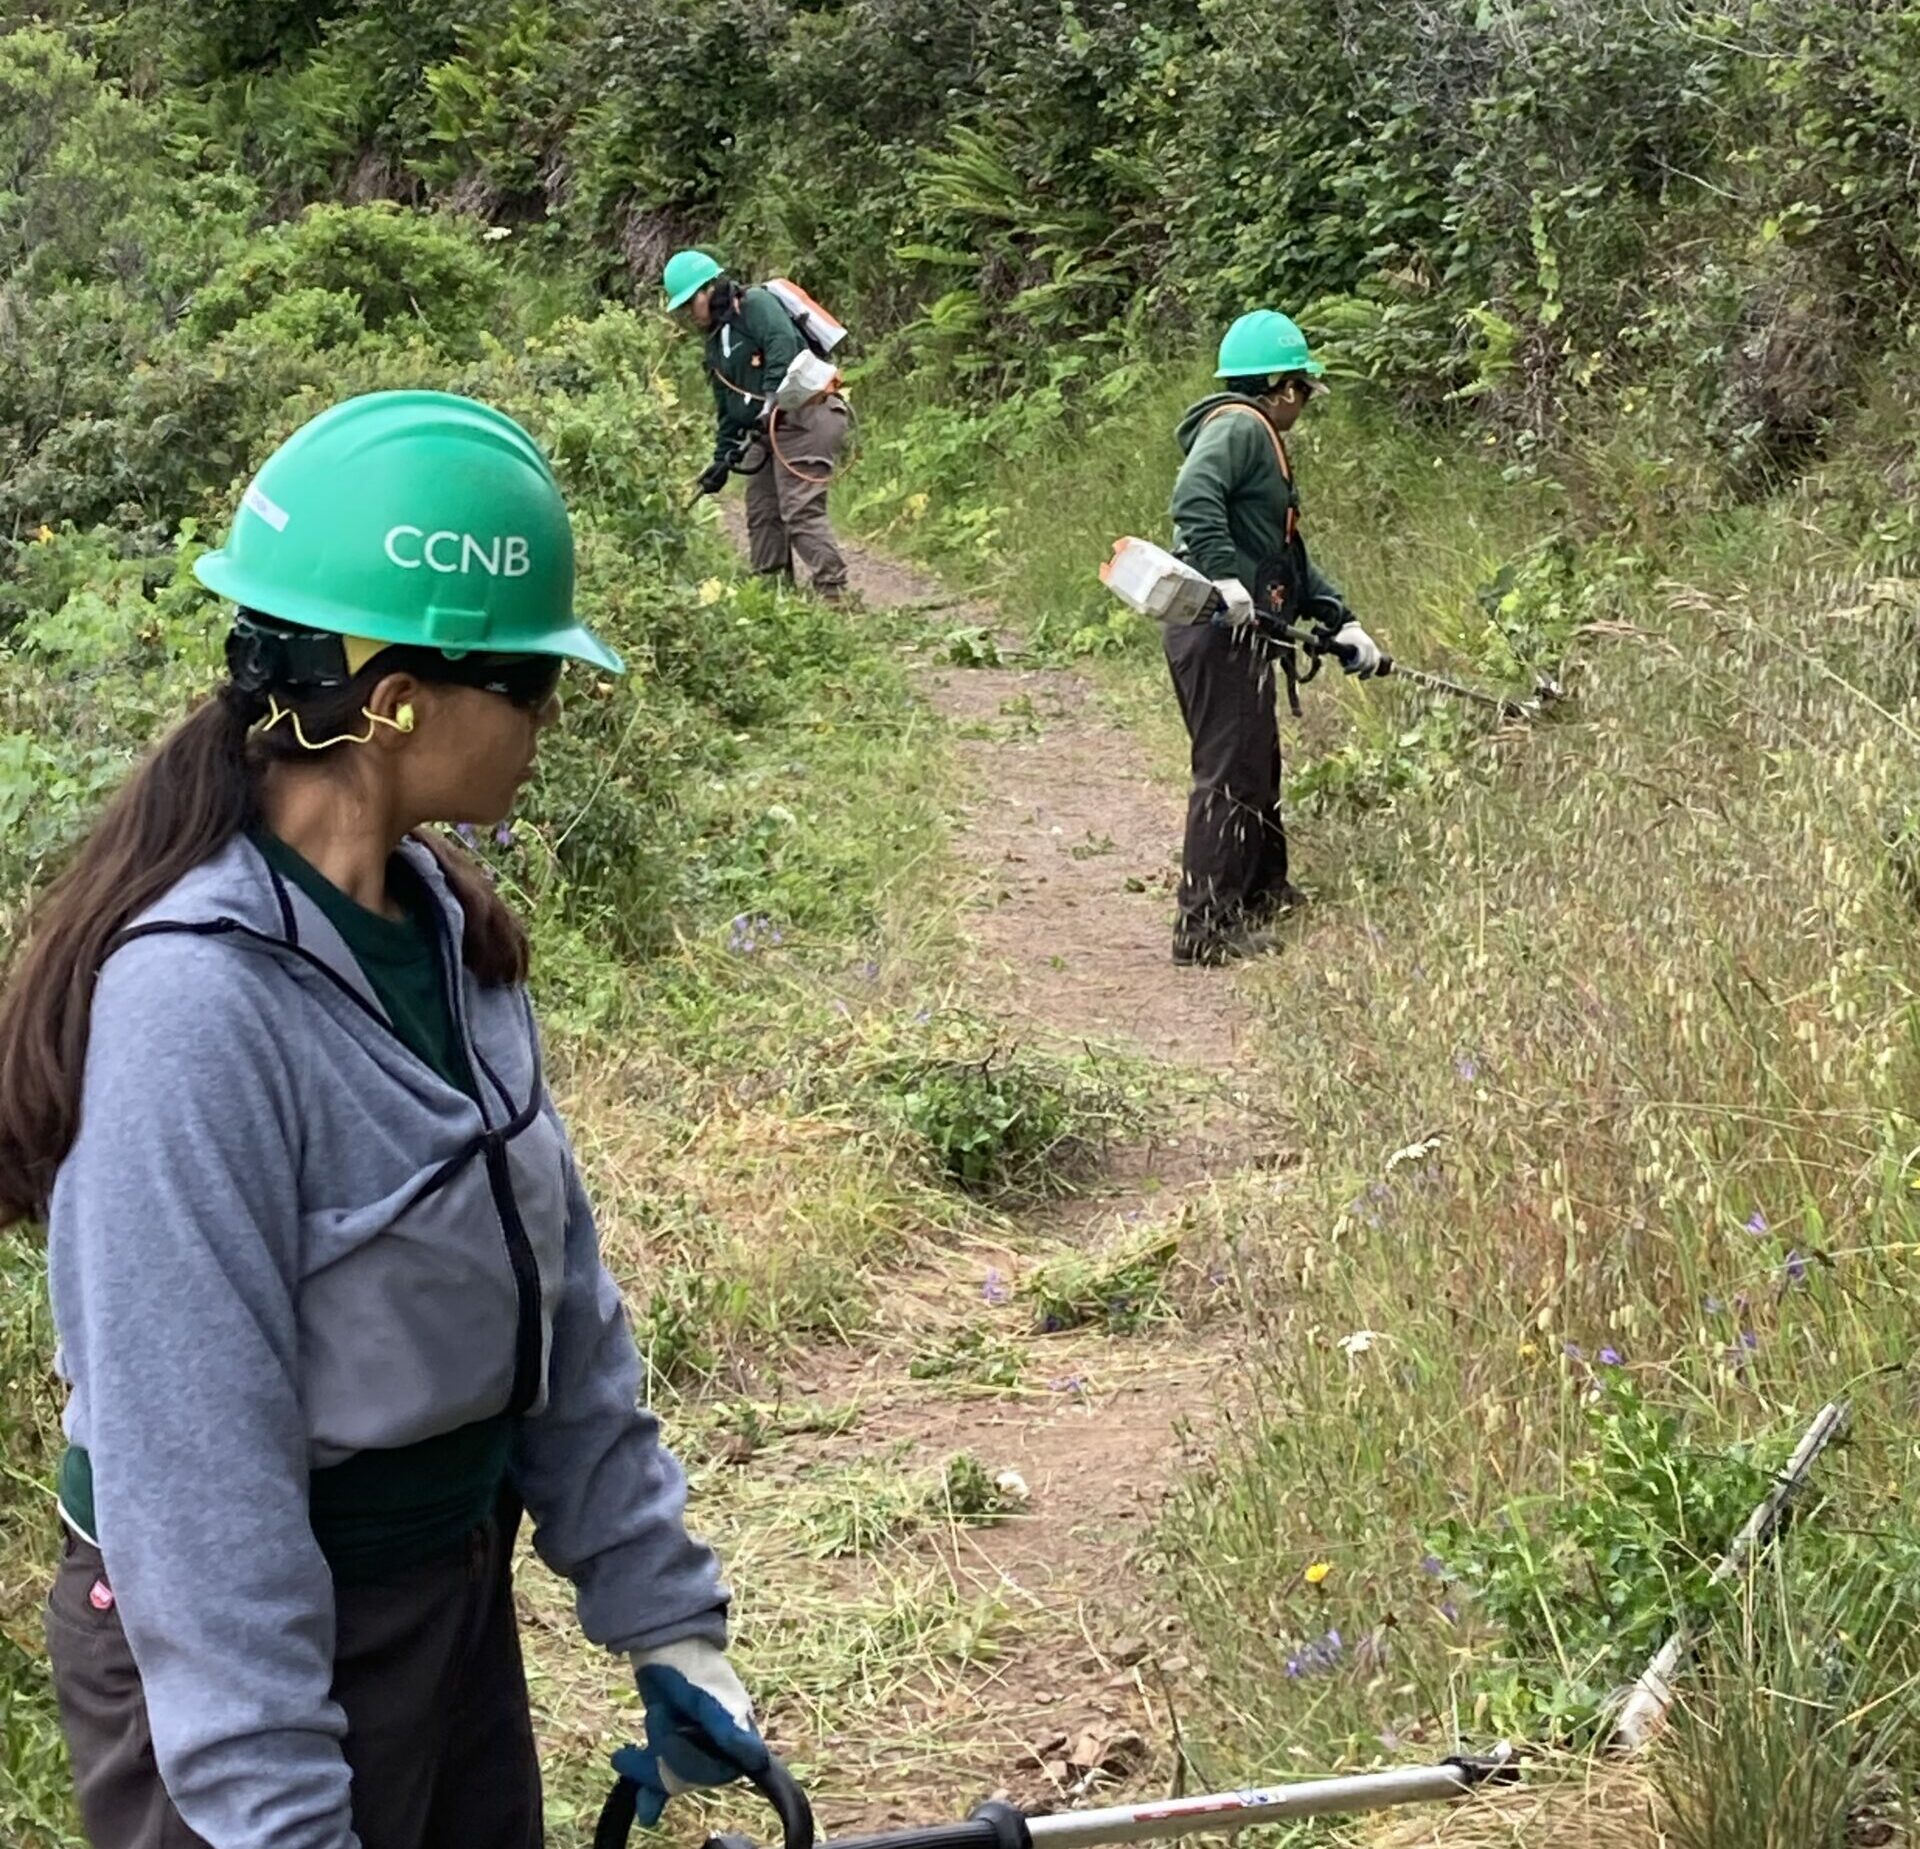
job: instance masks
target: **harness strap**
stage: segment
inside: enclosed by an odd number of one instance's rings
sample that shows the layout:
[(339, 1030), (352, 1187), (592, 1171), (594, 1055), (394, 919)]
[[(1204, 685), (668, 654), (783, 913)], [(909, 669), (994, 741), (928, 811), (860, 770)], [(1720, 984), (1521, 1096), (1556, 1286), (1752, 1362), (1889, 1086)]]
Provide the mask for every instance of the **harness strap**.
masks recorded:
[[(1230, 414), (1241, 414), (1255, 418), (1271, 443), (1282, 478), (1291, 486), (1292, 480), (1290, 461), (1283, 440), (1270, 421), (1252, 405), (1238, 402), (1228, 402), (1210, 411), (1203, 420), (1202, 428), (1219, 417)], [(1298, 521), (1297, 507), (1290, 505), (1287, 511), (1286, 530), (1287, 543), (1291, 544), (1296, 537)]]
[(836, 472), (831, 463), (818, 475), (809, 474), (782, 453), (777, 440), (777, 427), (780, 411), (771, 394), (754, 392), (730, 379), (716, 366), (709, 364), (709, 372), (729, 390), (763, 409), (768, 445), (774, 460), (785, 472), (799, 480), (817, 485), (830, 481)]
[[(818, 485), (832, 480), (836, 470), (830, 462), (819, 475), (810, 474), (785, 455), (779, 447), (777, 428), (781, 413), (770, 394), (754, 393), (729, 379), (716, 367), (709, 367), (714, 377), (743, 398), (768, 408), (764, 426), (770, 451), (776, 463), (787, 473), (802, 481)], [(741, 471), (748, 474), (758, 471)]]
[(729, 378), (716, 365), (708, 367), (713, 376), (731, 391), (753, 403), (765, 405), (771, 401), (771, 395), (752, 391), (738, 384)]

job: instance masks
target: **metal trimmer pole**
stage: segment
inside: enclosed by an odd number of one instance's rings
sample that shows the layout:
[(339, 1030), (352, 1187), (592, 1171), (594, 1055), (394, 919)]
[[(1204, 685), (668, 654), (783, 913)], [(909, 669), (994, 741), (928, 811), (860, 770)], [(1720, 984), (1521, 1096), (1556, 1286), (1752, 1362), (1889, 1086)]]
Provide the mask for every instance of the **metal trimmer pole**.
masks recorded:
[[(1004, 1802), (989, 1802), (964, 1821), (832, 1839), (817, 1849), (1092, 1849), (1096, 1845), (1166, 1841), (1201, 1833), (1233, 1832), (1257, 1824), (1290, 1822), (1319, 1816), (1359, 1814), (1407, 1804), (1456, 1800), (1482, 1784), (1514, 1782), (1518, 1776), (1518, 1754), (1504, 1743), (1485, 1757), (1458, 1757), (1439, 1764), (1091, 1810), (1029, 1815)], [(736, 1838), (711, 1841), (707, 1849), (753, 1849)], [(789, 1838), (782, 1849), (808, 1849)]]
[(1511, 1779), (1517, 1772), (1517, 1754), (1505, 1745), (1484, 1759), (1446, 1761), (1436, 1765), (1320, 1779), (1276, 1787), (1088, 1811), (1055, 1813), (1028, 1818), (1028, 1831), (1035, 1849), (1088, 1849), (1092, 1845), (1148, 1842), (1175, 1838), (1202, 1831), (1227, 1830), (1329, 1815), (1357, 1814), (1414, 1803), (1443, 1801), (1460, 1796), (1482, 1783)]
[(1411, 667), (1396, 660), (1384, 672), (1432, 691), (1473, 702), (1495, 710), (1503, 717), (1525, 719), (1534, 717), (1542, 706), (1560, 697), (1561, 690), (1557, 682), (1545, 678), (1537, 683), (1534, 696), (1524, 700), (1492, 693), (1422, 669)]
[[(1512, 1783), (1519, 1777), (1518, 1753), (1504, 1742), (1486, 1756), (1456, 1756), (1438, 1764), (1083, 1811), (1030, 1816), (1005, 1800), (989, 1800), (966, 1819), (871, 1834), (818, 1839), (811, 1807), (802, 1788), (777, 1757), (770, 1756), (751, 1779), (775, 1809), (782, 1826), (780, 1849), (1092, 1849), (1093, 1845), (1153, 1842), (1322, 1816), (1359, 1814), (1407, 1804), (1457, 1799), (1481, 1785)], [(602, 1809), (593, 1849), (626, 1849), (634, 1820), (637, 1787), (622, 1777)], [(751, 1838), (730, 1833), (710, 1837), (705, 1849), (757, 1849)]]

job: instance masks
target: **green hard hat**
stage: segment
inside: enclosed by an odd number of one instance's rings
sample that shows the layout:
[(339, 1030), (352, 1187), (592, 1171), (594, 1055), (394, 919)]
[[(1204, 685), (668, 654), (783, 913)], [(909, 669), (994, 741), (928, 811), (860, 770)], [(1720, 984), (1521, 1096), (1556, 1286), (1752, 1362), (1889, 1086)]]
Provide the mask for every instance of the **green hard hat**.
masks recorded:
[(1228, 328), (1219, 349), (1216, 378), (1249, 377), (1302, 372), (1315, 377), (1324, 374), (1324, 365), (1313, 357), (1306, 338), (1292, 318), (1275, 310), (1261, 309), (1242, 315)]
[(705, 285), (724, 273), (721, 264), (708, 253), (695, 249), (685, 249), (674, 254), (665, 265), (662, 279), (669, 311), (680, 309)]
[(200, 581), (223, 598), (297, 626), (386, 643), (433, 647), (454, 656), (477, 651), (561, 656), (620, 673), (620, 657), (573, 616), (574, 546), (565, 503), (547, 459), (527, 432), (505, 414), (468, 398), (433, 391), (388, 391), (347, 399), (304, 424), (271, 455), (247, 489), (224, 547), (200, 557), (194, 568)]

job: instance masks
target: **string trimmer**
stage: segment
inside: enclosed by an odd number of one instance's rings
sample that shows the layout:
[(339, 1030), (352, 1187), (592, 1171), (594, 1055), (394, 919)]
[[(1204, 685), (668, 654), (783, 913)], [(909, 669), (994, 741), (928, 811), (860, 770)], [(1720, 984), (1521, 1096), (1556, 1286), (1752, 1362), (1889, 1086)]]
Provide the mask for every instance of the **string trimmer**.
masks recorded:
[[(1321, 1816), (1359, 1814), (1403, 1805), (1456, 1799), (1484, 1784), (1517, 1782), (1518, 1754), (1504, 1743), (1487, 1756), (1457, 1756), (1434, 1764), (1207, 1795), (1159, 1799), (1102, 1809), (1030, 1815), (1006, 1801), (988, 1801), (962, 1820), (883, 1833), (833, 1838), (824, 1849), (1092, 1849), (1093, 1845), (1151, 1842)], [(802, 1788), (776, 1757), (754, 1782), (774, 1809), (782, 1828), (781, 1849), (813, 1849), (817, 1839), (811, 1807)], [(593, 1849), (625, 1849), (634, 1819), (634, 1788), (623, 1780), (607, 1801), (595, 1833)], [(750, 1838), (735, 1833), (709, 1837), (705, 1849), (760, 1849)]]
[[(1226, 607), (1213, 583), (1196, 569), (1153, 543), (1130, 537), (1115, 542), (1112, 558), (1100, 569), (1103, 583), (1130, 608), (1168, 624), (1225, 619)], [(1272, 588), (1264, 579), (1253, 587), (1255, 631), (1282, 651), (1290, 699), (1297, 715), (1296, 685), (1312, 681), (1326, 655), (1348, 664), (1355, 654), (1318, 631), (1302, 629), (1269, 613)], [(1534, 719), (1544, 707), (1565, 696), (1558, 682), (1545, 676), (1537, 678), (1532, 695), (1525, 699), (1488, 691), (1426, 669), (1411, 666), (1384, 655), (1372, 678), (1394, 676), (1425, 690), (1485, 706), (1505, 718)]]

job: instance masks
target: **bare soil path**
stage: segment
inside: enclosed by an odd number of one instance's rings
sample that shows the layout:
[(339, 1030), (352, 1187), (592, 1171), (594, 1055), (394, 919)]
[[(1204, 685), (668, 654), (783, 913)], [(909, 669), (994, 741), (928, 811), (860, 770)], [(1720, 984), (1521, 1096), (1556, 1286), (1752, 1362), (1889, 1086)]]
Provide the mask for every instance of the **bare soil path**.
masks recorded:
[[(1181, 1222), (1189, 1203), (1255, 1157), (1259, 1134), (1232, 1100), (1244, 1025), (1230, 974), (1175, 969), (1167, 952), (1184, 798), (1076, 673), (1043, 667), (924, 665), (917, 676), (929, 704), (950, 723), (968, 782), (955, 851), (971, 882), (963, 916), (971, 947), (970, 998), (1017, 1039), (1108, 1047), (1166, 1068), (1194, 1102), (1154, 1139), (1114, 1153), (1090, 1193), (1012, 1216), (1000, 1246), (941, 1255), (890, 1287), (879, 1329), (860, 1349), (811, 1357), (784, 1386), (797, 1401), (857, 1406), (858, 1417), (791, 1444), (787, 1468), (803, 1473), (875, 1463), (928, 1472), (959, 1451), (1020, 1478), (1026, 1497), (1011, 1519), (923, 1535), (917, 1545), (965, 1608), (996, 1611), (987, 1642), (950, 1673), (933, 1671), (899, 1692), (897, 1742), (813, 1740), (811, 1772), (824, 1823), (835, 1832), (956, 1816), (993, 1791), (1040, 1808), (1167, 1783), (1175, 1754), (1167, 1698), (1186, 1668), (1177, 1623), (1142, 1564), (1159, 1500), (1233, 1388), (1231, 1334), (1202, 1317), (1126, 1335), (1084, 1331), (1036, 1338), (1006, 1294), (1025, 1268), (1052, 1253)], [(959, 605), (934, 580), (863, 548), (848, 548), (854, 588), (872, 609), (925, 609), (930, 631), (999, 626), (991, 608)], [(1033, 1361), (1017, 1386), (1002, 1390), (916, 1377), (913, 1359), (941, 1329), (1027, 1341)], [(851, 1605), (871, 1597), (874, 1577), (898, 1570), (879, 1553), (831, 1563)]]

